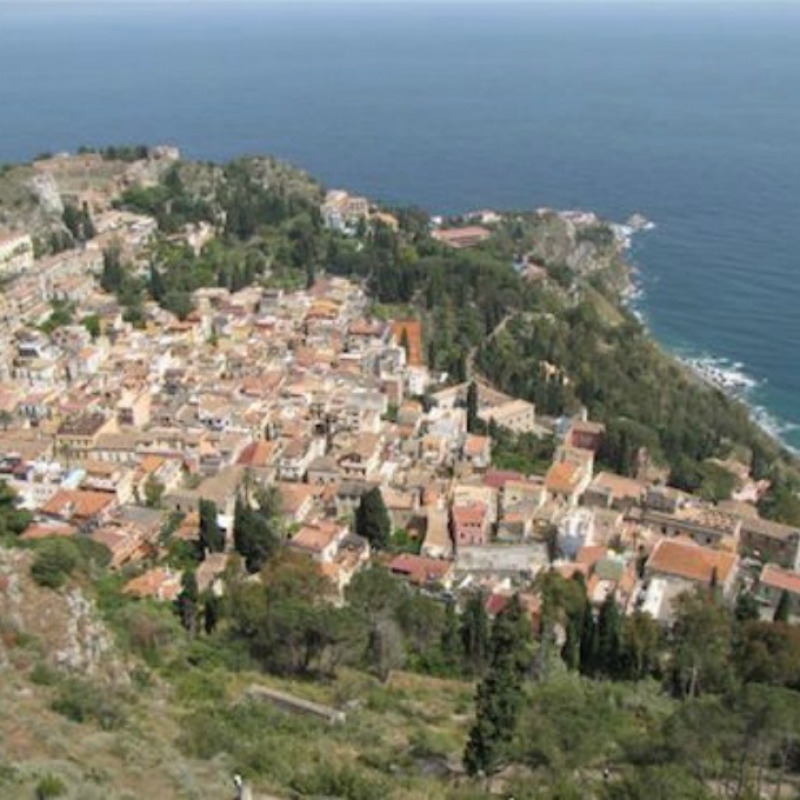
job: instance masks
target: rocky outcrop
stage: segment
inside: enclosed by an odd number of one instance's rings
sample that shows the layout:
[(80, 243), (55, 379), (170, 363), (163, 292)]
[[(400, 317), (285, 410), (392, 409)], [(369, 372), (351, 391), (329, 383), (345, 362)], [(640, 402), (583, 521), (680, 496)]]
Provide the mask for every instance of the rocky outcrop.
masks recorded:
[(64, 207), (59, 190), (58, 184), (52, 175), (45, 173), (40, 173), (32, 178), (29, 182), (29, 187), (36, 198), (40, 211), (46, 216), (60, 219), (64, 211)]
[[(57, 592), (37, 585), (30, 577), (32, 554), (28, 551), (0, 548), (0, 622), (6, 628), (35, 639), (41, 649), (43, 658), (54, 666), (77, 672), (84, 676), (99, 676), (126, 681), (126, 668), (117, 655), (111, 633), (100, 618), (94, 603), (79, 587), (73, 587)], [(0, 666), (8, 661), (6, 646), (0, 637)]]

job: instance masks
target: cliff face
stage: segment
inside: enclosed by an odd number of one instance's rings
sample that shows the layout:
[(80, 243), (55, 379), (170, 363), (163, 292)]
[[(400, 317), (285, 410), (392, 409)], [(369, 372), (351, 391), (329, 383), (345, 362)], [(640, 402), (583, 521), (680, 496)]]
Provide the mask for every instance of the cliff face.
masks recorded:
[(124, 665), (116, 654), (111, 633), (99, 617), (94, 604), (79, 587), (74, 587), (58, 592), (37, 585), (30, 576), (31, 553), (27, 551), (0, 548), (0, 660), (0, 668), (8, 666), (13, 658), (14, 644), (19, 637), (33, 640), (43, 659), (52, 666), (75, 672), (84, 677), (101, 677), (126, 682), (127, 674)]

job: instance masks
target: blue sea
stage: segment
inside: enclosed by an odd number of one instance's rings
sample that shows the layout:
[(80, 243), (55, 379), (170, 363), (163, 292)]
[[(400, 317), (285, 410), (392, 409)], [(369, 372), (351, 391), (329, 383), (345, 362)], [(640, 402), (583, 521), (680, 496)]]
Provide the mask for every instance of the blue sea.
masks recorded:
[(768, 425), (789, 444), (800, 448), (800, 7), (793, 4), (618, 3), (417, 3), (400, 0), (344, 5), (337, 3), (143, 3), (53, 4), (0, 0), (0, 163), (87, 144), (172, 142), (194, 158), (223, 159), (246, 153), (273, 153), (307, 168), (331, 186), (344, 186), (390, 203), (416, 203), (433, 212), (457, 212), (474, 208), (583, 207), (620, 221), (637, 210), (656, 223), (656, 229), (638, 237), (632, 250), (644, 292), (638, 304), (656, 338), (681, 355), (710, 358), (753, 379), (748, 399)]

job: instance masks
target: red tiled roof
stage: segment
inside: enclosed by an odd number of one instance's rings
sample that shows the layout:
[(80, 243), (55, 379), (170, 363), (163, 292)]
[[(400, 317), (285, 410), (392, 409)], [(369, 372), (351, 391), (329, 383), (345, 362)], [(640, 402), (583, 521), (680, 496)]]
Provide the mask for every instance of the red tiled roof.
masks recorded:
[(514, 471), (504, 470), (490, 470), (483, 478), (484, 485), (496, 489), (502, 489), (508, 481), (525, 481), (524, 476), (520, 473)]
[(275, 442), (262, 440), (258, 440), (245, 447), (238, 459), (237, 463), (241, 465), (255, 467), (262, 467), (266, 466), (271, 462), (276, 450), (276, 446)]
[(116, 497), (113, 493), (82, 490), (59, 490), (45, 505), (41, 510), (45, 514), (70, 519), (88, 519), (98, 514), (116, 502)]
[(783, 569), (774, 564), (766, 564), (762, 570), (759, 581), (762, 584), (772, 588), (800, 596), (800, 575), (796, 572)]
[(412, 582), (422, 585), (432, 582), (440, 581), (446, 578), (453, 568), (452, 562), (408, 554), (398, 556), (390, 562), (389, 567), (390, 571), (408, 577)]
[(421, 322), (417, 320), (401, 320), (394, 323), (393, 330), (395, 338), (398, 343), (402, 341), (404, 332), (408, 343), (408, 362), (410, 366), (420, 366), (424, 363), (422, 354), (423, 350), (422, 343), (422, 329)]
[(172, 572), (162, 567), (156, 567), (128, 582), (123, 589), (124, 594), (130, 594), (140, 597), (153, 597), (160, 600), (170, 601), (175, 599), (181, 590), (180, 575)]
[(554, 464), (549, 468), (545, 478), (545, 486), (548, 491), (552, 492), (569, 494), (574, 490), (576, 482), (578, 467), (575, 463), (568, 461), (562, 461)]
[(34, 540), (51, 537), (60, 536), (67, 537), (76, 535), (77, 529), (74, 527), (64, 523), (32, 523), (20, 536), (20, 540)]
[(691, 541), (672, 539), (661, 539), (656, 545), (647, 564), (649, 570), (703, 583), (709, 583), (715, 570), (719, 581), (725, 583), (738, 560), (735, 554), (703, 547)]

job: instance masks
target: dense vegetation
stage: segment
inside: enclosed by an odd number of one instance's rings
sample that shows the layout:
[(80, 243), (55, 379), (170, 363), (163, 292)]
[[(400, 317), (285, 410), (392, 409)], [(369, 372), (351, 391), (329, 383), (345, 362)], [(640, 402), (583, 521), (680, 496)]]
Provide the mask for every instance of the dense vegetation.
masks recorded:
[[(186, 757), (219, 758), (264, 788), (301, 796), (321, 791), (335, 797), (484, 797), (487, 781), (518, 798), (692, 798), (778, 796), (779, 786), (798, 786), (800, 769), (800, 630), (782, 621), (759, 621), (757, 605), (745, 594), (732, 611), (710, 586), (680, 600), (674, 625), (666, 631), (643, 614), (621, 615), (612, 597), (593, 614), (582, 579), (566, 580), (553, 571), (538, 578), (543, 602), (533, 622), (525, 597), (513, 597), (493, 620), (487, 615), (484, 595), (477, 591), (465, 596), (459, 612), (452, 601), (416, 591), (378, 566), (360, 572), (346, 591), (346, 605), (331, 605), (331, 587), (308, 559), (281, 548), (267, 557), (255, 581), (242, 564), (231, 563), (224, 578), (228, 590), (215, 608), (213, 624), (202, 624), (205, 609), (190, 570), (174, 607), (127, 599), (119, 593), (120, 579), (97, 574), (100, 606), (126, 653), (148, 666), (135, 669), (135, 689), (98, 691), (96, 686), (37, 664), (30, 678), (51, 692), (51, 709), (75, 722), (124, 736), (135, 736), (137, 708), (172, 686), (170, 704), (181, 710), (178, 745)], [(347, 723), (335, 730), (242, 700), (240, 686), (259, 681), (259, 673), (298, 694), (349, 708)], [(455, 779), (447, 766), (462, 761), (472, 780)], [(322, 741), (337, 757), (318, 760)], [(475, 681), (474, 717), (468, 683)], [(433, 778), (424, 764), (439, 764)]]

